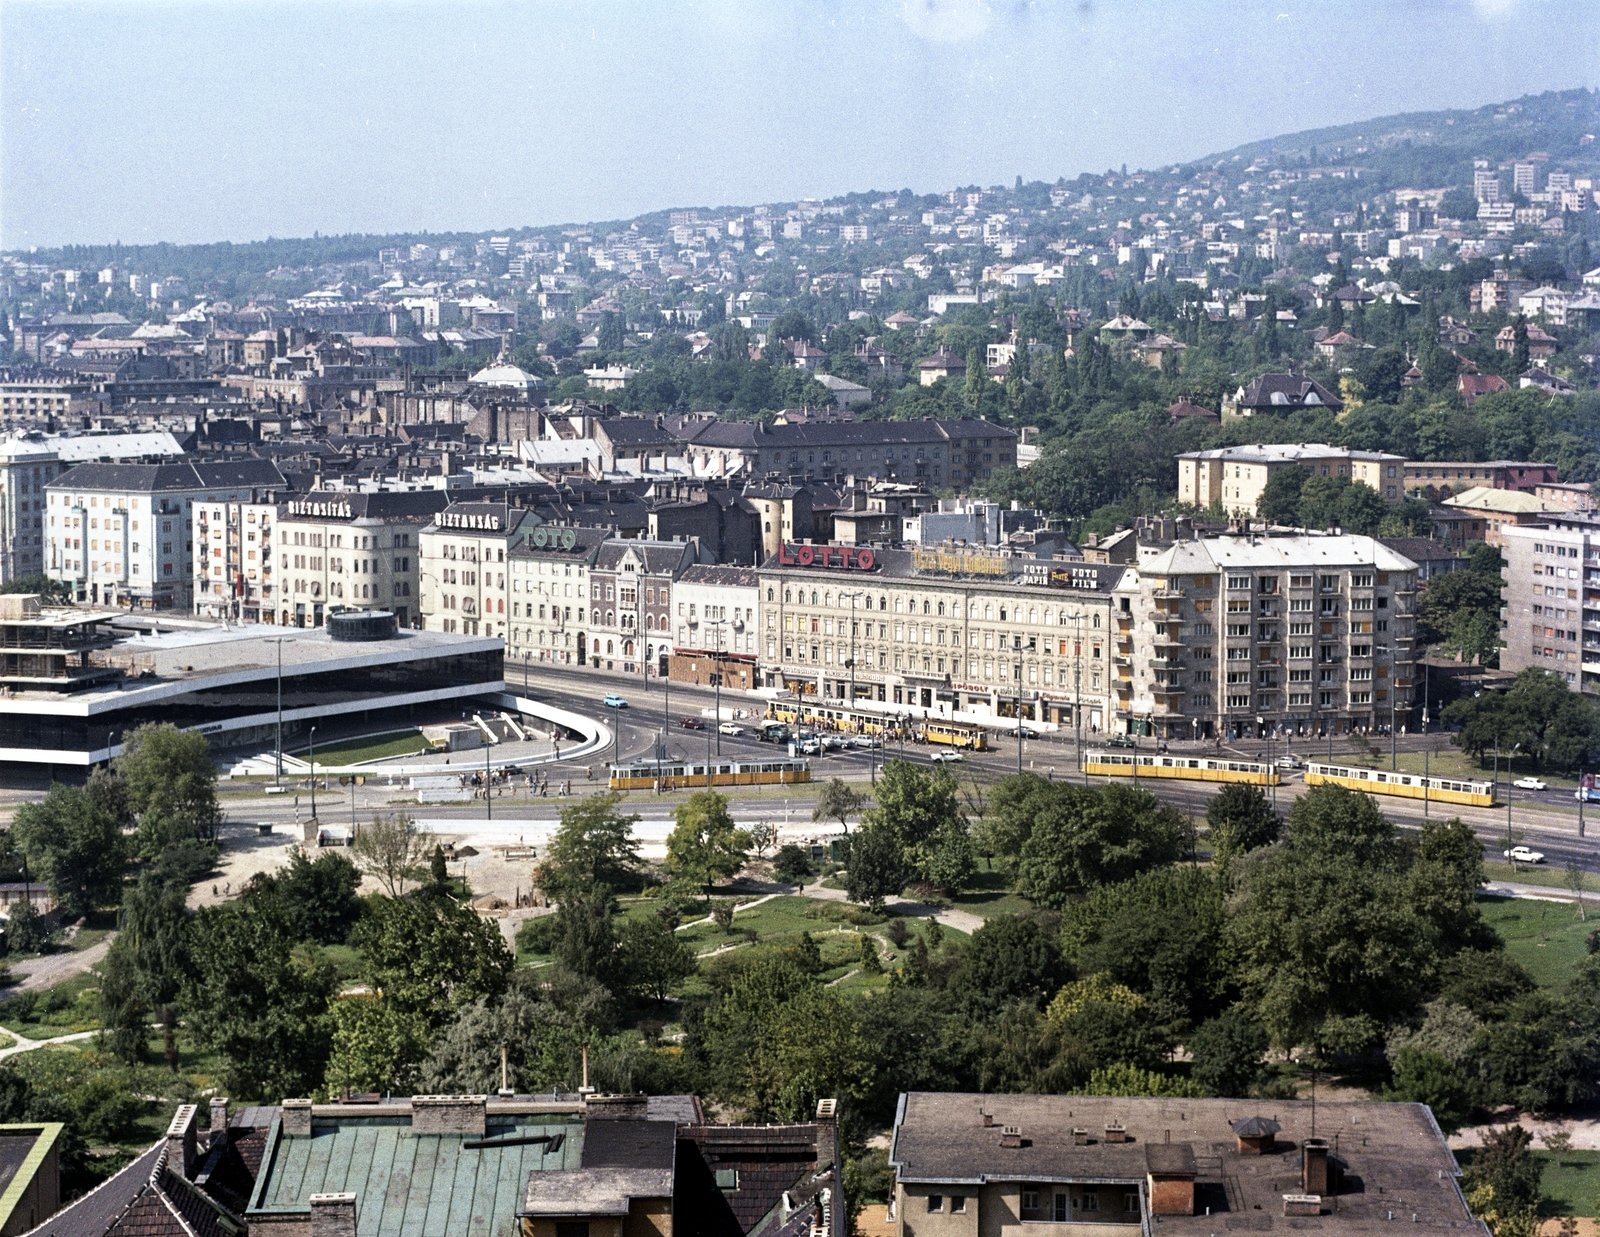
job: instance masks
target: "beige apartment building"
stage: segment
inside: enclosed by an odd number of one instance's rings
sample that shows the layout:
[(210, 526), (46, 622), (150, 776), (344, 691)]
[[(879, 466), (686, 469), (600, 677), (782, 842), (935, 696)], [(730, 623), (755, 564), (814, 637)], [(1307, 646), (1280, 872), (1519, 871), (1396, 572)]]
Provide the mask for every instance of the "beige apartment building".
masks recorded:
[(589, 645), (587, 605), (591, 572), (601, 548), (610, 535), (607, 529), (546, 524), (524, 529), (509, 543), (506, 556), (511, 608), (507, 642), (507, 675), (519, 661), (525, 668), (533, 663), (581, 666), (587, 661)]
[(507, 638), (510, 620), (507, 553), (524, 529), (533, 530), (540, 522), (532, 512), (500, 502), (452, 503), (421, 530), (418, 587), (423, 625), (426, 630)]
[(844, 546), (785, 545), (760, 568), (759, 667), (763, 685), (817, 698), (901, 707), (917, 716), (1014, 717), (1074, 726), (1080, 718), (1086, 733), (1111, 728), (1115, 721), (1112, 646), (1114, 635), (1113, 590), (1125, 569), (1119, 565), (1040, 559), (956, 546), (910, 550), (876, 550)]
[(1342, 477), (1368, 485), (1387, 501), (1394, 502), (1403, 497), (1407, 462), (1404, 457), (1320, 444), (1254, 444), (1179, 455), (1178, 499), (1203, 509), (1218, 505), (1230, 515), (1255, 516), (1260, 495), (1273, 475), (1283, 469), (1299, 465), (1315, 475)]
[[(421, 626), (421, 533), (449, 499), (442, 491), (376, 492), (315, 491), (278, 505), (274, 533), (277, 567), (274, 593), (263, 595), (263, 612), (275, 608), (279, 625), (321, 627), (329, 610), (376, 608), (392, 610), (400, 627)], [(208, 533), (215, 561), (219, 521), (213, 519)], [(248, 557), (240, 565), (248, 578)], [(234, 529), (229, 525), (226, 540), (232, 541)], [(242, 527), (248, 537), (248, 515)], [(275, 605), (264, 605), (269, 596)]]
[(1412, 724), (1416, 565), (1372, 538), (1350, 535), (1245, 533), (1174, 542), (1159, 554), (1128, 567), (1115, 591), (1119, 623), (1115, 662), (1119, 677), (1118, 717), (1134, 731), (1166, 738), (1228, 738), (1272, 732), (1299, 736), (1379, 731), (1391, 725)]

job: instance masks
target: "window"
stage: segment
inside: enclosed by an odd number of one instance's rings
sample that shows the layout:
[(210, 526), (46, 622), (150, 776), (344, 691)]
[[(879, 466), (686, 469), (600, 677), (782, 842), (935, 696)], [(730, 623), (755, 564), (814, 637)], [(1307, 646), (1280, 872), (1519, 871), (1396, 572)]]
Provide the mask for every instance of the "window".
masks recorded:
[(1227, 588), (1231, 590), (1241, 589), (1246, 590), (1250, 589), (1252, 584), (1251, 576), (1245, 575), (1231, 575), (1227, 577)]
[(1125, 1213), (1132, 1214), (1138, 1214), (1140, 1211), (1140, 1196), (1138, 1192), (1134, 1191), (1125, 1192), (1124, 1199), (1124, 1207)]
[(1039, 1196), (1037, 1188), (1024, 1188), (1021, 1194), (1021, 1209), (1025, 1211), (1037, 1211), (1039, 1207)]
[(950, 1202), (950, 1212), (953, 1214), (964, 1214), (966, 1210), (966, 1196), (952, 1196)]
[(927, 1211), (931, 1213), (943, 1212), (943, 1196), (935, 1194), (928, 1196), (927, 1203)]

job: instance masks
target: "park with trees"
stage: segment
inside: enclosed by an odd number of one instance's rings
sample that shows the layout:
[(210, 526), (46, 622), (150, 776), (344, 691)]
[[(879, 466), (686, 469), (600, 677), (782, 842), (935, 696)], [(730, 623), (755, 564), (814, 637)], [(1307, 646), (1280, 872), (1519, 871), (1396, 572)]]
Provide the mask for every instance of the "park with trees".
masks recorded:
[[(436, 845), (399, 813), (364, 824), (351, 851), (300, 852), (219, 904), (190, 910), (188, 893), (216, 861), (221, 816), (205, 739), (161, 726), (135, 732), (114, 765), (19, 810), (9, 840), (66, 915), (118, 932), (101, 965), (57, 995), (18, 993), (0, 1003), (0, 1024), (39, 1039), (65, 1025), (98, 1033), (84, 1042), (28, 1052), (0, 1065), (0, 1110), (13, 1119), (70, 1121), (67, 1163), (78, 1190), (119, 1161), (86, 1154), (105, 1143), (134, 1150), (170, 1105), (213, 1085), (239, 1102), (362, 1092), (471, 1092), (498, 1089), (502, 1042), (513, 1086), (522, 1091), (575, 1090), (587, 1055), (590, 1083), (603, 1089), (699, 1094), (750, 1120), (804, 1120), (823, 1096), (839, 1098), (856, 1188), (870, 1194), (883, 1169), (866, 1140), (891, 1122), (898, 1093), (913, 1089), (1294, 1098), (1320, 1077), (1382, 1097), (1427, 1102), (1447, 1130), (1511, 1110), (1563, 1115), (1591, 1106), (1600, 1090), (1600, 958), (1561, 936), (1571, 965), (1530, 969), (1525, 941), (1501, 936), (1527, 908), (1484, 899), (1482, 845), (1464, 823), (1442, 819), (1402, 832), (1370, 798), (1329, 785), (1310, 789), (1281, 817), (1256, 787), (1229, 785), (1193, 820), (1131, 785), (1083, 786), (1023, 772), (977, 789), (946, 767), (888, 761), (874, 787), (821, 784), (815, 814), (840, 839), (825, 856), (736, 823), (725, 796), (706, 790), (680, 797), (662, 861), (643, 859), (626, 797), (609, 791), (568, 802), (534, 874), (553, 909), (524, 919), (512, 942), (473, 906)], [(1514, 1224), (1526, 1217), (1529, 1150), (1486, 1149), (1475, 1179)]]

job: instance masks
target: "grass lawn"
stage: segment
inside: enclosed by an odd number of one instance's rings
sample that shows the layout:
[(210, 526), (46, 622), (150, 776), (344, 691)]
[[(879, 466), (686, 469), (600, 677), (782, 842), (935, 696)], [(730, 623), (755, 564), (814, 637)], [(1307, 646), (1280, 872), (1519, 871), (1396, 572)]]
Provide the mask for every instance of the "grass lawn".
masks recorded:
[(1541, 1188), (1546, 1200), (1541, 1209), (1544, 1214), (1593, 1218), (1600, 1217), (1600, 1151), (1569, 1151), (1558, 1156), (1549, 1152), (1536, 1152), (1545, 1165)]
[(1028, 899), (1009, 889), (1000, 871), (978, 871), (973, 878), (969, 890), (951, 897), (953, 907), (987, 918), (1006, 914), (1019, 915), (1031, 912), (1035, 907)]
[(430, 745), (415, 728), (373, 736), (367, 736), (318, 748), (316, 754), (317, 766), (357, 764), (390, 757), (416, 754), (429, 749)]
[[(1492, 758), (1480, 765), (1476, 759), (1452, 745), (1444, 738), (1436, 738), (1437, 745), (1427, 757), (1421, 752), (1399, 752), (1397, 764), (1402, 772), (1423, 773), (1425, 764), (1432, 775), (1466, 779), (1491, 780), (1495, 772)], [(1508, 781), (1531, 775), (1546, 783), (1552, 788), (1576, 789), (1576, 778), (1541, 770), (1532, 759), (1517, 758), (1508, 776), (1506, 758), (1499, 760), (1499, 783), (1502, 788)], [(1347, 741), (1334, 743), (1333, 763), (1387, 769), (1391, 767), (1389, 750), (1385, 741), (1374, 739), (1380, 753), (1375, 756), (1363, 756)], [(1329, 759), (1326, 742), (1298, 753), (1320, 762)]]
[(1570, 907), (1552, 902), (1480, 896), (1479, 906), (1484, 922), (1498, 932), (1505, 942), (1507, 955), (1522, 965), (1541, 986), (1555, 986), (1564, 983), (1587, 953), (1586, 936), (1600, 928), (1600, 916), (1591, 915), (1588, 922), (1579, 921)]

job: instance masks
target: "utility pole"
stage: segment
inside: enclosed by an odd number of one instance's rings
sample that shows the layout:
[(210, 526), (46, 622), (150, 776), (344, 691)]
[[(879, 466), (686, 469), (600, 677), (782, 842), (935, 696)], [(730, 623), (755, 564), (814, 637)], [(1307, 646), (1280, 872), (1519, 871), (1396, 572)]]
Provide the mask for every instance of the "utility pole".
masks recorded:
[(314, 822), (317, 818), (315, 798), (316, 786), (316, 777), (314, 753), (314, 736), (317, 728), (314, 724), (310, 729), (308, 734), (309, 756), (311, 779), (311, 816)]
[(492, 820), (492, 773), (490, 759), (492, 743), (485, 743), (485, 768), (484, 775), (486, 810), (486, 820)]
[(282, 723), (283, 700), (282, 695), (282, 642), (289, 637), (280, 636), (272, 638), (277, 646), (277, 710), (275, 752), (275, 770), (274, 785), (281, 785), (283, 744)]
[(1081, 689), (1082, 667), (1082, 615), (1081, 610), (1075, 617), (1074, 700), (1075, 744), (1075, 753), (1086, 787), (1088, 783), (1087, 768), (1082, 749), (1082, 708)]

